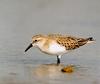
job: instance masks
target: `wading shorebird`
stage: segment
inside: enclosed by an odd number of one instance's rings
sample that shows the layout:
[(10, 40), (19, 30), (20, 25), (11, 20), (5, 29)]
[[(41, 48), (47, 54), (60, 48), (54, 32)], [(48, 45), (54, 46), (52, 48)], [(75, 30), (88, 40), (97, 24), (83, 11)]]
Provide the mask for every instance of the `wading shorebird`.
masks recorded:
[(25, 52), (33, 46), (34, 47), (36, 47), (40, 49), (40, 51), (44, 52), (45, 53), (50, 55), (54, 55), (57, 56), (57, 64), (60, 64), (60, 59), (62, 55), (70, 51), (71, 50), (73, 50), (79, 48), (81, 46), (85, 45), (85, 44), (93, 42), (95, 40), (91, 37), (87, 38), (82, 38), (71, 36), (56, 34), (52, 34), (46, 35), (38, 34), (40, 35), (36, 35), (32, 37), (32, 41), (28, 47), (26, 48)]

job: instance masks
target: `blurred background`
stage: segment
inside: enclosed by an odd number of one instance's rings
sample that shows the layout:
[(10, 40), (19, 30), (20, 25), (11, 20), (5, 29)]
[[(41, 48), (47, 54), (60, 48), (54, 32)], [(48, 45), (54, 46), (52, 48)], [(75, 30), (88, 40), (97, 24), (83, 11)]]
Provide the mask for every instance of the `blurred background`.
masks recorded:
[[(98, 0), (0, 0), (0, 84), (52, 84), (62, 84), (60, 83), (66, 84), (67, 82), (71, 84), (79, 84), (83, 82), (83, 84), (85, 83), (92, 84), (100, 84), (100, 67), (99, 69), (100, 61), (100, 37), (99, 39), (100, 31), (100, 1)], [(55, 63), (56, 61), (56, 57), (51, 57), (40, 52), (39, 50), (35, 49), (31, 49), (26, 53), (24, 53), (25, 48), (28, 46), (31, 41), (32, 36), (36, 34), (48, 34), (50, 33), (57, 33), (82, 37), (90, 37), (90, 36), (94, 37), (95, 40), (96, 38), (96, 42), (92, 44), (84, 46), (81, 48), (74, 51), (72, 52), (74, 53), (69, 53), (62, 58), (62, 63), (66, 65), (67, 64), (77, 64), (83, 66), (90, 67), (89, 71), (82, 73), (85, 74), (82, 78), (78, 75), (80, 77), (77, 77), (77, 74), (71, 75), (69, 79), (67, 79), (66, 75), (62, 75), (61, 73), (61, 77), (57, 74), (58, 79), (54, 79), (57, 77), (54, 76), (50, 78), (49, 76), (46, 82), (45, 81), (45, 77), (39, 78), (37, 77), (39, 76), (30, 75), (32, 69), (28, 68), (30, 67), (34, 69), (37, 66), (41, 64), (51, 63)], [(80, 74), (84, 71), (79, 71)], [(53, 73), (49, 73), (50, 76)]]

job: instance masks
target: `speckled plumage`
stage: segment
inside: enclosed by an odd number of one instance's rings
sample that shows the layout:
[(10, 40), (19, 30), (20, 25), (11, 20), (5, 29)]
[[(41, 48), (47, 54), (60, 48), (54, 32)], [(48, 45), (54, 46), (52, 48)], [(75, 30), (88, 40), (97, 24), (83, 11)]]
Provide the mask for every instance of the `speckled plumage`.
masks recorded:
[(26, 52), (30, 47), (35, 46), (39, 48), (42, 52), (53, 55), (57, 55), (57, 63), (59, 64), (60, 63), (60, 59), (61, 55), (62, 55), (69, 51), (69, 50), (73, 50), (80, 47), (81, 46), (82, 46), (88, 43), (89, 42), (90, 42), (94, 41), (92, 37), (86, 38), (80, 38), (72, 36), (57, 34), (51, 34), (45, 35), (40, 34), (36, 35), (32, 37), (32, 42), (29, 46), (25, 51)]
[(78, 48), (83, 45), (87, 43), (88, 39), (87, 41), (87, 38), (83, 39), (84, 38), (77, 38), (73, 36), (67, 36), (66, 34), (66, 36), (59, 34), (49, 34), (48, 37), (50, 37), (52, 39), (56, 40), (57, 43), (65, 47), (67, 51), (68, 50), (72, 50)]

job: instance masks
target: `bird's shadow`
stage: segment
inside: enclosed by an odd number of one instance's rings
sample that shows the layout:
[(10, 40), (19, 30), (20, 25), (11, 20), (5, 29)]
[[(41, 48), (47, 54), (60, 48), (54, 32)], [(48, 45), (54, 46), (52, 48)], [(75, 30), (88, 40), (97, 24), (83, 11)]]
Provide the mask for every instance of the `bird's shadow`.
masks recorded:
[(38, 65), (34, 67), (30, 66), (28, 67), (30, 74), (34, 76), (34, 75), (38, 77), (43, 77), (48, 76), (52, 77), (53, 76), (54, 77), (61, 74), (61, 70), (63, 67), (63, 65), (62, 64), (56, 65), (58, 64), (41, 64), (39, 65)]
[(59, 65), (52, 63), (54, 64), (42, 64), (32, 68), (31, 66), (31, 73), (34, 77), (34, 75), (38, 77), (48, 77), (46, 76), (53, 77), (61, 77), (59, 76), (63, 74), (62, 69), (65, 69), (67, 71), (65, 72), (69, 74), (70, 72), (72, 74), (78, 71), (81, 67), (76, 65), (69, 65), (59, 64)]

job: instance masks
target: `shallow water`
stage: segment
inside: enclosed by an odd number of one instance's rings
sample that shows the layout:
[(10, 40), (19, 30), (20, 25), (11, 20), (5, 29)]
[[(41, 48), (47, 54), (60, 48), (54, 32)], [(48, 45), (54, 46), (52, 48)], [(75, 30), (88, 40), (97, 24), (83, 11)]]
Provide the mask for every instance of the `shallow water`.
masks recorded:
[[(6, 1), (8, 0), (2, 1), (0, 1), (0, 32), (0, 84), (100, 84), (100, 44), (100, 40), (99, 36), (100, 32), (100, 8), (99, 1), (93, 1), (85, 0), (74, 0), (73, 2), (68, 0), (61, 0), (63, 1), (57, 0), (53, 1), (53, 0), (23, 0), (17, 1), (19, 0), (12, 0)], [(89, 44), (67, 54), (62, 57), (61, 62), (62, 65), (58, 66), (52, 63), (56, 63), (56, 57), (50, 56), (42, 53), (37, 49), (33, 48), (29, 50), (29, 51), (25, 53), (24, 51), (31, 41), (31, 38), (33, 34), (37, 34), (38, 33), (56, 33), (69, 34), (78, 36), (85, 37), (93, 36), (96, 41), (95, 43)], [(73, 73), (62, 73), (61, 70), (63, 66), (70, 65), (68, 64), (72, 64), (76, 67)]]

